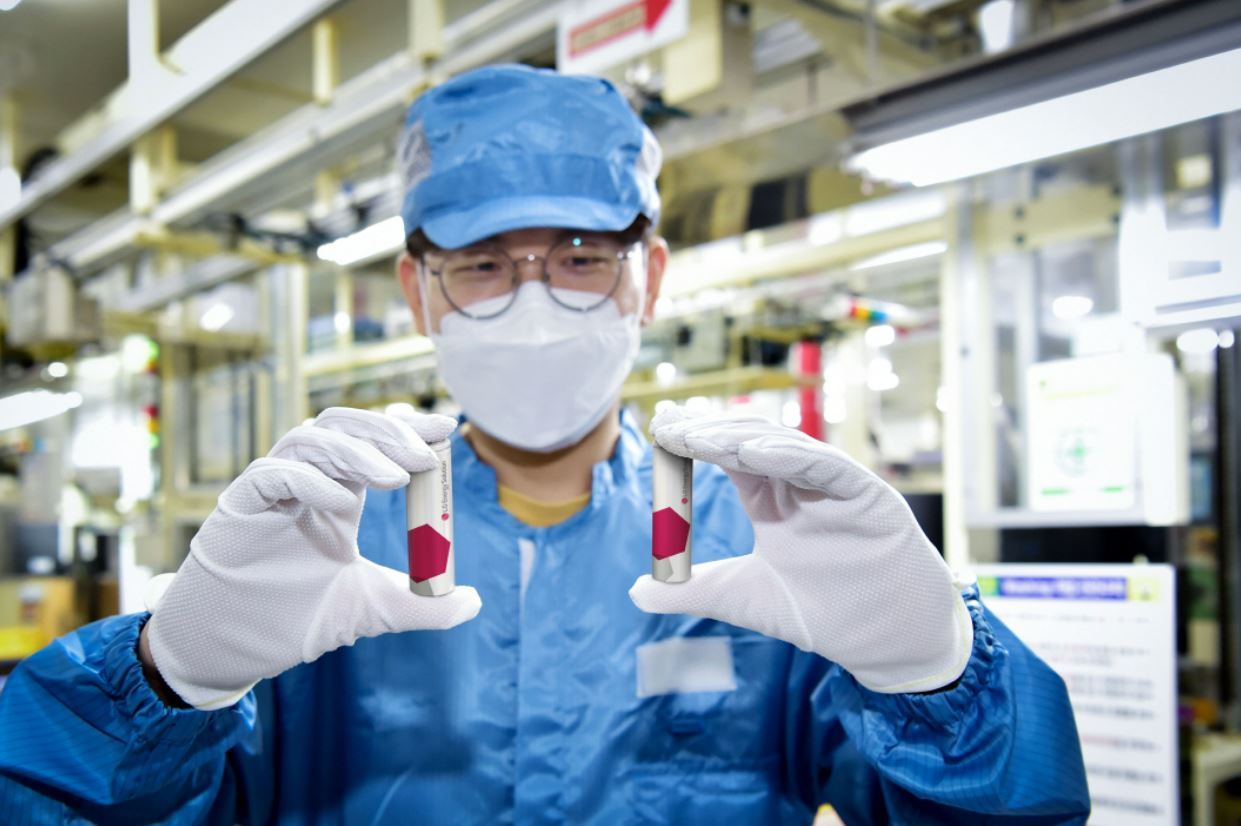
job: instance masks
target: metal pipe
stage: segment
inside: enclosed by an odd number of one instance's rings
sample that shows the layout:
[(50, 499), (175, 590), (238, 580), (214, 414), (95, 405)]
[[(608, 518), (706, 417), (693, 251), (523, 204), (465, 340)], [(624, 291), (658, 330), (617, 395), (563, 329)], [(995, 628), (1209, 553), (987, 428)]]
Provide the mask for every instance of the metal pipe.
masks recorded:
[(1219, 532), (1217, 570), (1220, 640), (1220, 700), (1229, 724), (1235, 727), (1241, 722), (1241, 706), (1238, 696), (1241, 691), (1241, 638), (1237, 626), (1237, 608), (1241, 590), (1241, 491), (1237, 483), (1241, 470), (1241, 449), (1239, 445), (1237, 417), (1241, 412), (1241, 362), (1236, 345), (1226, 348), (1217, 348), (1215, 394), (1216, 411), (1215, 508)]

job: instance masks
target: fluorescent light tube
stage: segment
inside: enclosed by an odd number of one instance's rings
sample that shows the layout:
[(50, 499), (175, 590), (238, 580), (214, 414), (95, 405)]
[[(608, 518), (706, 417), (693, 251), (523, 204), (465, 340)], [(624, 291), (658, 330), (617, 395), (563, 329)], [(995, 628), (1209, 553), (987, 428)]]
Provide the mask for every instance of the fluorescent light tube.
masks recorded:
[(1089, 297), (1077, 295), (1063, 295), (1054, 299), (1052, 303), (1052, 311), (1054, 316), (1063, 320), (1069, 320), (1083, 317), (1089, 314), (1093, 308), (1094, 304), (1093, 300)]
[(852, 205), (845, 211), (844, 233), (851, 238), (880, 232), (895, 228), (938, 218), (946, 214), (947, 202), (943, 194), (938, 192), (909, 192)]
[(940, 241), (930, 241), (898, 248), (866, 258), (857, 261), (850, 266), (852, 271), (862, 270), (917, 260), (942, 254), (947, 251), (947, 243)]
[(393, 255), (401, 249), (405, 239), (402, 218), (398, 216), (394, 216), (357, 232), (320, 246), (317, 251), (319, 258), (343, 266), (347, 266), (384, 255)]
[(40, 389), (19, 393), (0, 399), (0, 431), (23, 426), (56, 416), (81, 405), (82, 397), (78, 392), (55, 393)]
[(227, 304), (219, 302), (214, 304), (203, 313), (200, 319), (200, 325), (203, 329), (214, 332), (218, 331), (228, 324), (234, 316), (234, 310)]
[(1241, 50), (1236, 49), (1081, 91), (876, 146), (856, 154), (847, 166), (872, 178), (924, 186), (962, 179), (1151, 132), (1241, 109)]

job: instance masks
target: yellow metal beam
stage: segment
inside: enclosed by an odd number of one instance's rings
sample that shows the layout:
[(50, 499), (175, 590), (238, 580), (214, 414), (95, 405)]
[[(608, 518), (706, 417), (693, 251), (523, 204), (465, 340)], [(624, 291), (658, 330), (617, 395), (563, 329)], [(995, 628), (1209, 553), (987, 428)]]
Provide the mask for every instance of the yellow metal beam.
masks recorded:
[[(845, 119), (829, 107), (816, 108), (814, 113), (804, 110), (786, 115), (775, 115), (761, 123), (722, 125), (711, 146), (699, 144), (691, 153), (666, 155), (660, 178), (660, 190), (664, 200), (666, 217), (673, 217), (684, 213), (703, 197), (723, 187), (743, 187), (748, 198), (749, 191), (757, 182), (804, 172), (804, 165), (790, 164), (788, 158), (804, 156), (807, 143), (828, 146), (847, 139), (851, 131)], [(807, 199), (813, 213), (823, 212), (844, 204), (831, 202), (818, 206), (823, 179), (816, 180), (812, 172)], [(859, 195), (845, 203), (863, 200)]]
[[(159, 0), (127, 0), (127, 15), (128, 86), (139, 100), (165, 70), (160, 62), (159, 41)], [(130, 164), (130, 207), (138, 215), (148, 215), (158, 201), (164, 183), (166, 158), (161, 150), (161, 129), (156, 129), (138, 139), (132, 146)]]
[(353, 322), (354, 316), (353, 283), (352, 273), (343, 267), (336, 272), (334, 287), (334, 315), (333, 320), (336, 337), (336, 348), (343, 349), (353, 344)]
[[(16, 256), (16, 224), (0, 228), (0, 285), (12, 279), (14, 275), (14, 264)], [(0, 318), (5, 317), (0, 313)]]
[(154, 337), (162, 347), (173, 347), (177, 346), (190, 347), (200, 350), (228, 351), (235, 353), (247, 353), (258, 355), (267, 351), (269, 344), (265, 337), (257, 334), (233, 333), (222, 331), (209, 331), (194, 327), (175, 332), (162, 330)]
[(443, 39), (444, 13), (442, 0), (409, 0), (408, 9), (410, 51), (416, 62), (425, 63), (438, 59), (443, 55), (444, 49)]
[(136, 141), (131, 152), (129, 183), (130, 207), (133, 212), (139, 215), (149, 215), (158, 199), (153, 168), (153, 148), (148, 135)]
[(311, 211), (313, 217), (320, 218), (330, 213), (334, 203), (336, 195), (340, 190), (342, 178), (337, 169), (323, 169), (316, 174), (314, 182), (314, 200)]
[[(674, 255), (668, 278), (664, 282), (662, 295), (675, 298), (690, 295), (705, 289), (741, 286), (759, 281), (843, 267), (849, 263), (895, 248), (941, 239), (943, 235), (942, 221), (932, 220), (896, 228), (885, 232), (845, 239), (818, 246), (801, 241), (778, 244), (765, 248), (761, 247), (762, 234), (750, 234), (739, 239), (737, 254), (727, 261), (710, 260), (697, 262), (693, 253)], [(742, 239), (752, 239), (748, 244)]]
[(816, 214), (844, 208), (860, 202), (892, 194), (894, 190), (883, 184), (871, 184), (858, 175), (842, 171), (837, 165), (814, 167), (807, 176), (806, 191), (806, 200), (809, 213)]
[(130, 166), (130, 206), (135, 213), (146, 216), (174, 181), (177, 171), (176, 132), (170, 124), (166, 124), (138, 139), (132, 148)]
[(176, 232), (158, 227), (149, 227), (138, 234), (133, 243), (136, 247), (199, 258), (221, 255), (235, 255), (245, 257), (263, 265), (287, 263), (302, 263), (305, 259), (301, 255), (275, 252), (249, 239), (241, 239), (235, 248), (229, 246), (216, 236), (206, 233)]
[(699, 396), (739, 395), (760, 390), (777, 390), (798, 387), (801, 383), (797, 376), (784, 369), (759, 367), (741, 367), (689, 375), (683, 380), (670, 385), (664, 385), (651, 381), (627, 381), (622, 388), (622, 399), (640, 404), (650, 404), (665, 399), (676, 400)]
[(164, 124), (155, 131), (151, 138), (154, 145), (153, 155), (156, 187), (161, 198), (175, 183), (178, 172), (177, 132), (172, 124)]
[(427, 337), (411, 335), (371, 344), (355, 344), (340, 350), (308, 354), (305, 359), (303, 369), (305, 376), (311, 377), (387, 364), (404, 359), (410, 359), (428, 355), (433, 352), (433, 346)]
[(102, 330), (105, 335), (116, 337), (132, 334), (144, 335), (153, 339), (157, 338), (159, 327), (158, 318), (154, 313), (146, 314), (106, 310), (102, 316)]
[(102, 325), (104, 334), (116, 337), (132, 334), (144, 335), (158, 342), (161, 347), (185, 346), (208, 350), (219, 350), (244, 353), (260, 354), (266, 351), (268, 343), (263, 335), (222, 331), (209, 331), (196, 327), (187, 327), (183, 329), (175, 329), (161, 323), (157, 315), (153, 313), (134, 313), (109, 310), (103, 314)]
[(339, 30), (336, 21), (328, 16), (315, 22), (312, 32), (313, 90), (313, 100), (320, 105), (326, 105), (331, 102), (334, 92), (340, 81)]
[(723, 20), (722, 0), (690, 0), (689, 27), (686, 35), (663, 49), (663, 63), (665, 82), (662, 99), (670, 105), (676, 105), (716, 89), (722, 81), (724, 73)]
[[(17, 175), (18, 107), (11, 91), (0, 93), (0, 174)], [(15, 223), (0, 228), (0, 283), (7, 281), (14, 276), (14, 259), (16, 252), (16, 240)]]
[(977, 248), (991, 254), (1029, 250), (1069, 241), (1110, 237), (1117, 233), (1121, 199), (1114, 187), (1099, 184), (1012, 205), (975, 211), (973, 241)]
[(0, 168), (16, 168), (18, 132), (18, 105), (12, 91), (0, 92)]

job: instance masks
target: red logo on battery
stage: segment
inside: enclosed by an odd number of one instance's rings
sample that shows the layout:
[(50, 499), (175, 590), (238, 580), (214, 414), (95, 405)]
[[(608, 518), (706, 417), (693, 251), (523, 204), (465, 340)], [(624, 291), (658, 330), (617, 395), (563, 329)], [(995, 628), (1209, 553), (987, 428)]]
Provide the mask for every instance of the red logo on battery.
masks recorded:
[(676, 555), (685, 551), (690, 531), (690, 524), (672, 508), (666, 508), (653, 513), (653, 540), (652, 551), (654, 558), (663, 559)]
[(425, 524), (408, 531), (408, 553), (410, 578), (417, 583), (445, 573), (447, 567), (451, 542), (429, 525)]

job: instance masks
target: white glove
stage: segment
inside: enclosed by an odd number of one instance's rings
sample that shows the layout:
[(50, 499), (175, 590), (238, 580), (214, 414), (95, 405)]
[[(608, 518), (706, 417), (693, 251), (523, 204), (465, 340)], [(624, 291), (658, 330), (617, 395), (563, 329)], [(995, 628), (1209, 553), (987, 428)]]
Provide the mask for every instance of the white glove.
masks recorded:
[(965, 669), (973, 644), (973, 625), (950, 570), (921, 531), (903, 498), (886, 483), (833, 447), (760, 418), (717, 415), (694, 417), (678, 407), (655, 416), (651, 429), (656, 442), (671, 453), (720, 465), (731, 477), (754, 527), (756, 544), (752, 555), (694, 565), (690, 581), (679, 584), (660, 583), (645, 575), (635, 582), (629, 596), (640, 609), (656, 613), (682, 613), (715, 619), (781, 639), (840, 664), (868, 689), (886, 693), (931, 691), (952, 683)]
[(235, 704), (255, 683), (363, 637), (419, 629), (446, 629), (475, 617), (482, 605), (474, 588), (459, 586), (446, 597), (421, 597), (410, 592), (407, 574), (378, 565), (358, 555), (357, 532), (366, 488), (392, 489), (407, 485), (410, 473), (434, 468), (438, 461), (426, 443), (445, 439), (456, 425), (449, 417), (408, 413), (400, 419), (361, 410), (330, 408), (312, 423), (293, 429), (278, 442), (267, 457), (255, 461), (220, 495), (217, 506), (190, 544), (190, 553), (154, 609), (148, 627), (151, 655), (163, 680), (187, 703), (204, 710)]

